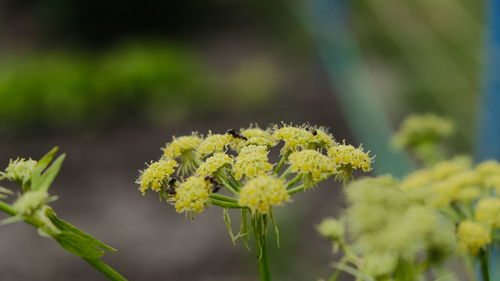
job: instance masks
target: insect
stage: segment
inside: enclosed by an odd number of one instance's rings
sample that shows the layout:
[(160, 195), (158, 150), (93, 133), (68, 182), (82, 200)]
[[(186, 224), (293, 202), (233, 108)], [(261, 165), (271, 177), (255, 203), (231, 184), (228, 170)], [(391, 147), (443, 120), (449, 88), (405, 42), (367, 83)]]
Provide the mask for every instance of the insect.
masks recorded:
[(166, 188), (166, 192), (170, 195), (174, 195), (176, 194), (175, 185), (176, 181), (177, 183), (177, 178), (173, 177), (169, 180), (169, 181)]
[(311, 132), (312, 135), (315, 136), (318, 134), (317, 130), (311, 127), (307, 126), (305, 129), (310, 132)]
[(232, 137), (241, 139), (247, 141), (248, 139), (248, 138), (240, 134), (239, 131), (238, 131), (234, 129), (230, 129), (226, 131), (228, 132), (227, 133), (231, 135)]
[(213, 185), (212, 190), (213, 193), (217, 193), (220, 189), (220, 185), (216, 178), (213, 176), (212, 176), (208, 175), (210, 176), (205, 176), (204, 180), (207, 181), (208, 181)]

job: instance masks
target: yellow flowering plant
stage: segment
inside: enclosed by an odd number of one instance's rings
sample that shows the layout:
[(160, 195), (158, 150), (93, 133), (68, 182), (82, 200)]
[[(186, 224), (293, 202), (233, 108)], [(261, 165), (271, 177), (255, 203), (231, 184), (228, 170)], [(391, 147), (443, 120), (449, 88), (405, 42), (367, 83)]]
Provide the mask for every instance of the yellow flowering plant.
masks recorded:
[[(296, 126), (284, 124), (263, 129), (255, 125), (237, 130), (231, 129), (224, 133), (210, 132), (204, 137), (197, 133), (182, 137), (175, 137), (165, 145), (160, 159), (147, 165), (145, 169), (140, 171), (137, 183), (141, 192), (152, 191), (158, 193), (160, 199), (174, 206), (176, 211), (193, 218), (207, 208), (214, 206), (223, 207), (223, 217), (233, 243), (240, 237), (249, 250), (252, 240), (257, 257), (261, 280), (266, 281), (271, 280), (267, 258), (266, 239), (269, 229), (273, 229), (279, 244), (278, 229), (273, 213), (273, 209), (292, 201), (291, 197), (295, 194), (309, 189), (330, 178), (346, 182), (352, 177), (355, 170), (366, 172), (371, 170), (372, 157), (363, 148), (336, 142), (331, 134), (324, 128), (305, 125)], [(234, 233), (228, 209), (240, 209), (241, 223), (238, 233)], [(279, 149), (280, 160), (272, 164), (268, 154), (274, 148)]]
[[(38, 161), (18, 158), (10, 161), (5, 170), (0, 172), (0, 180), (7, 180), (16, 184), (20, 187), (20, 191), (11, 204), (4, 201), (15, 194), (11, 189), (0, 186), (0, 210), (10, 216), (0, 222), (0, 225), (23, 221), (35, 227), (40, 235), (46, 237), (54, 239), (63, 249), (83, 259), (102, 273), (109, 279), (115, 281), (125, 281), (126, 279), (103, 261), (101, 259), (105, 252), (115, 252), (116, 250), (90, 235), (58, 217), (54, 211), (48, 204), (58, 198), (49, 194), (49, 189), (58, 173), (65, 158), (64, 154), (54, 159), (59, 148), (55, 147)], [(152, 187), (156, 182), (150, 182)]]
[(445, 260), (459, 258), (463, 260), (469, 281), (480, 280), (484, 281), (499, 280), (492, 275), (489, 257), (495, 246), (500, 245), (500, 163), (492, 160), (473, 165), (470, 158), (463, 156), (453, 157), (447, 160), (441, 148), (444, 138), (452, 133), (453, 124), (449, 120), (433, 115), (428, 114), (420, 116), (414, 115), (404, 122), (399, 132), (395, 135), (394, 142), (398, 148), (404, 148), (421, 160), (424, 166), (399, 180), (388, 175), (357, 180), (346, 186), (345, 190), (347, 197), (348, 206), (340, 220), (329, 218), (318, 226), (319, 233), (332, 241), (335, 250), (342, 250), (343, 256), (339, 262), (333, 263), (336, 269), (328, 280), (334, 281), (344, 272), (354, 275), (360, 280), (385, 281), (458, 280), (445, 266)]

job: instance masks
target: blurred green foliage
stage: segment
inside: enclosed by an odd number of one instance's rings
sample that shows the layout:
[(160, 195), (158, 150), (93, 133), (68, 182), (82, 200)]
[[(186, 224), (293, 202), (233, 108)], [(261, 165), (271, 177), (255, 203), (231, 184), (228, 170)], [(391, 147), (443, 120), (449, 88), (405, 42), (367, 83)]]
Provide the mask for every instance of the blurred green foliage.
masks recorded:
[[(67, 130), (84, 127), (96, 127), (105, 126), (135, 117), (164, 122), (174, 121), (193, 113), (223, 109), (230, 101), (238, 100), (240, 105), (255, 107), (266, 103), (279, 86), (273, 80), (276, 69), (265, 63), (263, 65), (251, 64), (252, 67), (240, 67), (223, 77), (204, 63), (192, 53), (183, 49), (163, 44), (125, 44), (100, 54), (82, 53), (67, 53), (25, 54), (8, 57), (0, 66), (0, 130), (7, 131), (38, 130)], [(241, 61), (243, 66), (249, 62)]]
[(448, 116), (459, 124), (459, 137), (454, 144), (461, 150), (469, 150), (475, 131), (475, 106), (481, 82), (480, 75), (484, 1), (468, 0), (409, 0), (405, 1), (393, 0), (357, 0), (353, 2), (353, 21), (355, 25), (355, 31), (360, 41), (364, 55), (371, 65), (374, 74), (385, 88), (383, 98), (392, 104), (396, 99), (396, 115), (402, 116), (406, 115), (405, 109), (411, 112), (435, 112)]

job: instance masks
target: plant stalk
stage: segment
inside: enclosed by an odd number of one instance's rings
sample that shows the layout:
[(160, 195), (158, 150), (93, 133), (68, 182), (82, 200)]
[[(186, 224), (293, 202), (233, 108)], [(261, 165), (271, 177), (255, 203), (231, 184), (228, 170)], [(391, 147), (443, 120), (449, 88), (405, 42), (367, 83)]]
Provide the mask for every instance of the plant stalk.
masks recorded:
[(482, 281), (490, 281), (489, 270), (489, 263), (488, 258), (488, 254), (484, 249), (480, 251), (479, 255), (481, 272), (482, 276)]
[[(90, 259), (82, 258), (106, 276), (113, 281), (125, 281), (128, 280), (117, 272), (110, 266), (101, 260), (97, 259)], [(16, 216), (17, 213), (10, 205), (0, 201), (0, 210), (12, 216)], [(29, 224), (37, 228), (41, 228), (41, 222), (27, 217), (24, 221)]]
[(271, 281), (270, 272), (269, 270), (268, 255), (267, 251), (266, 240), (264, 236), (262, 242), (261, 248), (262, 246), (262, 250), (260, 258), (258, 256), (258, 263), (261, 281)]

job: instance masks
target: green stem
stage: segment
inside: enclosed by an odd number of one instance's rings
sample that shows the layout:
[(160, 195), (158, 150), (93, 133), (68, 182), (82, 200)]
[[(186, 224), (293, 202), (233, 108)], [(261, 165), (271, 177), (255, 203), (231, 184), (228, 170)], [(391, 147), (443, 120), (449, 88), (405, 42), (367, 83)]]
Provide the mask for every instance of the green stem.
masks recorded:
[[(100, 260), (93, 260), (82, 258), (91, 264), (95, 268), (108, 277), (111, 281), (126, 281), (126, 279), (117, 272), (111, 267), (104, 262)], [(16, 216), (18, 212), (14, 210), (10, 205), (0, 201), (0, 210), (12, 216)], [(32, 218), (27, 218), (23, 220), (29, 224), (37, 228), (43, 227), (42, 222), (39, 221)]]
[(480, 264), (482, 276), (482, 281), (490, 281), (489, 270), (488, 253), (484, 250), (482, 249), (479, 254)]
[(99, 259), (90, 259), (84, 258), (86, 261), (103, 274), (109, 279), (113, 281), (126, 281), (127, 279), (120, 274), (107, 264), (101, 260)]
[(279, 162), (273, 172), (275, 174), (279, 174), (279, 172), (284, 164), (286, 160), (290, 154), (291, 152), (289, 151), (285, 153), (281, 158)]
[(299, 186), (292, 188), (287, 191), (289, 195), (291, 195), (302, 191), (306, 188), (305, 187), (304, 185), (299, 185)]
[(210, 200), (211, 204), (225, 208), (244, 208), (241, 206), (236, 203), (229, 202), (216, 199), (211, 197)]
[(232, 197), (227, 196), (219, 194), (215, 194), (213, 193), (209, 195), (211, 196), (210, 197), (218, 200), (225, 201), (233, 203), (237, 203), (237, 199), (236, 199)]
[(271, 281), (270, 272), (269, 270), (268, 257), (266, 245), (266, 240), (265, 235), (262, 240), (261, 245), (262, 249), (260, 259), (258, 256), (258, 263), (261, 281)]
[(229, 191), (235, 195), (238, 195), (238, 192), (226, 181), (221, 177), (219, 175), (217, 178), (220, 183), (222, 183), (223, 186)]
[(287, 189), (294, 185), (296, 183), (300, 181), (302, 177), (303, 176), (299, 174), (287, 183), (286, 186)]

